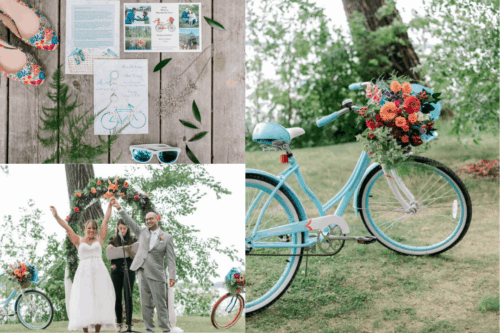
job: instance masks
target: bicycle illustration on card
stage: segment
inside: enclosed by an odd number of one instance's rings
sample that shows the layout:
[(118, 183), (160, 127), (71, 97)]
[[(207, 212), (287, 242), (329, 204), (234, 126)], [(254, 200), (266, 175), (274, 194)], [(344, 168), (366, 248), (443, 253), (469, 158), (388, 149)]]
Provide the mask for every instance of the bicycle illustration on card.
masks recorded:
[[(111, 92), (108, 105), (99, 111), (98, 118), (100, 120), (101, 126), (106, 130), (111, 130), (124, 128), (124, 127), (129, 125), (135, 129), (141, 129), (147, 124), (147, 115), (139, 108), (141, 103), (137, 105), (132, 105), (127, 96), (122, 95), (118, 90), (118, 83), (116, 83), (119, 77), (119, 73), (115, 70), (110, 73), (109, 88)], [(120, 97), (121, 95), (121, 99), (125, 100), (126, 106), (119, 104)]]
[(152, 22), (156, 23), (155, 30), (159, 33), (163, 32), (163, 30), (167, 29), (171, 32), (173, 32), (177, 29), (176, 28), (173, 22), (174, 22), (174, 18), (170, 17), (169, 20), (170, 21), (166, 23), (162, 23), (159, 18), (158, 18)]

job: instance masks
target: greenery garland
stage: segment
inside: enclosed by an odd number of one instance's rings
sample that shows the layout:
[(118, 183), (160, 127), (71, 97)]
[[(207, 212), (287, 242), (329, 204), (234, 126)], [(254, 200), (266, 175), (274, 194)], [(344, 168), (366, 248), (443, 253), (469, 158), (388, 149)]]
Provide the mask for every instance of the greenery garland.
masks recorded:
[[(86, 208), (90, 206), (93, 202), (102, 198), (109, 199), (113, 197), (123, 200), (141, 212), (141, 217), (144, 218), (147, 213), (154, 210), (148, 194), (140, 193), (130, 186), (125, 178), (116, 177), (114, 178), (111, 177), (107, 178), (99, 178), (91, 179), (86, 187), (82, 190), (75, 191), (71, 201), (71, 213), (66, 219), (69, 225), (77, 234), (81, 231), (77, 224)], [(78, 266), (78, 253), (76, 247), (70, 241), (68, 237), (65, 244), (66, 246), (66, 252), (68, 260), (69, 274), (71, 281), (74, 277)]]

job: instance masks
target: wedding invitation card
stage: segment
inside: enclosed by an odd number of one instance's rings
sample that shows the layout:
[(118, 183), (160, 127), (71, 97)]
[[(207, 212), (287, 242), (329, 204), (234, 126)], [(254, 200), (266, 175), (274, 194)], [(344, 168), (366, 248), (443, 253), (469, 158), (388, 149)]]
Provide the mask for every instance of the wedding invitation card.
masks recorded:
[(66, 74), (93, 74), (93, 63), (95, 59), (118, 59), (120, 52), (120, 32), (119, 28), (120, 20), (120, 1), (115, 1), (67, 0), (66, 35)]
[(125, 52), (201, 52), (202, 48), (201, 14), (201, 3), (126, 3), (124, 7), (125, 16), (124, 19), (124, 46)]
[(94, 135), (109, 135), (114, 134), (123, 129), (122, 134), (144, 134), (148, 133), (148, 62), (145, 58), (135, 60), (94, 60), (94, 113), (96, 117), (94, 123)]

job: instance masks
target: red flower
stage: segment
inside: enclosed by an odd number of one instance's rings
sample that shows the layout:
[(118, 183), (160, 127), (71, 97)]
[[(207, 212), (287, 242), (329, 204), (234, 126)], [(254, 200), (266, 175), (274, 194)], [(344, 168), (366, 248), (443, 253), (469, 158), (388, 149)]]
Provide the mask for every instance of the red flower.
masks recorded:
[(101, 185), (101, 181), (99, 181), (101, 180), (97, 181), (97, 185)]
[(395, 105), (399, 107), (399, 106), (401, 102), (400, 100), (397, 100), (393, 103), (395, 103)]
[(403, 131), (408, 132), (409, 131), (409, 127), (410, 126), (406, 125), (402, 127)]
[(368, 119), (370, 120), (366, 121), (367, 126), (372, 130), (374, 130), (376, 127), (376, 125), (372, 119)]
[(409, 141), (409, 137), (407, 135), (403, 135), (401, 138), (401, 141), (405, 143), (408, 143)]
[(81, 196), (81, 193), (76, 193), (76, 196), (80, 198), (81, 198), (82, 194)]
[(409, 96), (409, 97), (405, 99), (403, 106), (406, 112), (409, 114), (415, 113), (419, 111), (421, 106), (420, 102), (418, 98), (414, 96)]
[(124, 182), (124, 187), (128, 187), (129, 184), (126, 182)]
[(80, 211), (78, 207), (75, 207), (74, 210), (74, 212), (78, 213)]
[(134, 196), (134, 200), (137, 201), (139, 200), (139, 195), (135, 195), (137, 196)]
[(70, 216), (67, 216), (66, 221), (69, 221), (70, 220)]
[(374, 152), (369, 152), (369, 155), (372, 155), (373, 153)]

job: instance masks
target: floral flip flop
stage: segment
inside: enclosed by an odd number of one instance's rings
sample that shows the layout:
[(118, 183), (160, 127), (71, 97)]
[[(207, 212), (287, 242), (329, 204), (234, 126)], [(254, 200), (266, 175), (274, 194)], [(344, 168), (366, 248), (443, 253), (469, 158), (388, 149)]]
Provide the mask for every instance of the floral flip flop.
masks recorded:
[[(39, 49), (52, 51), (58, 48), (59, 41), (49, 22), (45, 16), (31, 6), (25, 3), (21, 0), (12, 0), (9, 2), (14, 2), (24, 7), (13, 8), (12, 4), (5, 3), (0, 6), (3, 10), (0, 9), (0, 16), (2, 15), (8, 19), (3, 21), (0, 17), (0, 22), (4, 24), (8, 28), (25, 43)], [(21, 31), (12, 16), (16, 10), (30, 10), (37, 16), (39, 23), (38, 30), (31, 38), (23, 38)], [(7, 7), (11, 15), (7, 14), (6, 9)], [(27, 16), (24, 13), (23, 16)]]
[[(29, 53), (6, 42), (0, 38), (0, 53), (2, 56), (2, 62), (0, 62), (0, 72), (12, 80), (21, 82), (27, 85), (31, 85), (38, 86), (43, 84), (45, 80), (45, 74), (41, 67), (33, 56)], [(24, 65), (23, 65), (21, 60), (24, 55), (26, 61)]]

